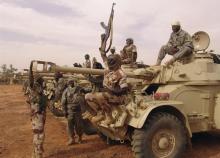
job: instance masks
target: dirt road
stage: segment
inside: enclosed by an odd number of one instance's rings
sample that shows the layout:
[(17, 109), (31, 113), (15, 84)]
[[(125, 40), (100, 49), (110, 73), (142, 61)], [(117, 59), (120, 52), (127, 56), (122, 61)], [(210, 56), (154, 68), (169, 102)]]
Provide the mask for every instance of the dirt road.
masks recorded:
[[(28, 105), (25, 102), (25, 97), (24, 97), (20, 86), (4, 86), (0, 85), (0, 158), (30, 158), (32, 150), (32, 133), (31, 129)], [(67, 136), (66, 137), (65, 124), (61, 120), (54, 117), (48, 111), (47, 115), (46, 128), (45, 153), (45, 158), (132, 158), (131, 146), (127, 145), (108, 145), (104, 142), (97, 136), (85, 136), (84, 141), (82, 145), (77, 144), (71, 147), (66, 146)], [(193, 148), (192, 150), (187, 152), (185, 157), (190, 158), (220, 158), (220, 134), (199, 134), (194, 136), (192, 140)]]

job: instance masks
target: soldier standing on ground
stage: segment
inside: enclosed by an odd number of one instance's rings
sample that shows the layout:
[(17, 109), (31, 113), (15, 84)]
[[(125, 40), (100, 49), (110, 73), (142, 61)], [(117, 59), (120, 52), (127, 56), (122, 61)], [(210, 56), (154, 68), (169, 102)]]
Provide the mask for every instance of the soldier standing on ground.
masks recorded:
[(173, 56), (173, 58), (172, 59), (165, 63), (165, 65), (169, 65), (173, 63), (175, 61), (184, 57), (191, 55), (193, 51), (193, 47), (192, 38), (187, 32), (181, 29), (181, 27), (180, 22), (176, 21), (172, 23), (172, 28), (173, 32), (172, 32), (169, 40), (167, 44), (161, 47), (158, 57), (156, 65), (160, 65), (162, 60), (163, 60), (167, 53), (168, 54)]
[(68, 144), (69, 145), (73, 145), (75, 142), (75, 137), (74, 139), (75, 133), (75, 131), (78, 136), (78, 143), (82, 143), (83, 128), (81, 112), (81, 108), (85, 102), (84, 101), (84, 96), (82, 96), (82, 88), (78, 86), (75, 86), (75, 82), (74, 79), (70, 79), (68, 82), (68, 86), (64, 91), (62, 96), (61, 103), (63, 107), (65, 115), (65, 116), (67, 119), (67, 130), (69, 139)]
[(87, 68), (91, 68), (91, 64), (90, 57), (87, 53), (85, 56), (85, 63), (83, 63), (83, 67)]
[(61, 99), (62, 95), (63, 92), (66, 87), (67, 87), (66, 82), (63, 77), (63, 74), (59, 72), (56, 72), (54, 76), (55, 80), (55, 101), (57, 101)]
[(46, 107), (47, 99), (45, 95), (43, 93), (43, 89), (44, 81), (42, 77), (38, 75), (38, 76), (35, 77), (33, 84), (30, 90), (30, 104), (31, 116), (33, 135), (33, 151), (32, 158), (42, 158), (44, 150), (43, 149), (44, 138), (45, 136), (44, 132), (44, 128), (46, 117)]
[(121, 49), (121, 53), (120, 53), (122, 61), (122, 64), (132, 64), (136, 62), (137, 56), (137, 50), (136, 46), (135, 46), (132, 38), (127, 38), (126, 40), (126, 44), (123, 49), (122, 51)]

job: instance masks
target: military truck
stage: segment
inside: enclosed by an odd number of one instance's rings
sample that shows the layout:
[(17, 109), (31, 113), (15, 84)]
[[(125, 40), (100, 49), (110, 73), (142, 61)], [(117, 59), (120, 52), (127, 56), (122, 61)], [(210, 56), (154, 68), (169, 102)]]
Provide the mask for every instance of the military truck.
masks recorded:
[[(163, 66), (152, 66), (144, 68), (138, 68), (130, 72), (125, 70), (126, 73), (132, 86), (128, 104), (112, 107), (112, 114), (115, 123), (107, 127), (100, 124), (93, 124), (101, 133), (113, 140), (119, 140), (122, 142), (126, 140), (131, 141), (133, 153), (135, 158), (148, 158), (156, 157), (160, 158), (177, 157), (181, 157), (187, 146), (190, 142), (193, 133), (211, 131), (216, 129), (220, 129), (220, 121), (219, 117), (220, 109), (220, 64), (218, 56), (207, 50), (210, 42), (209, 35), (201, 30), (193, 35), (193, 40), (195, 51), (192, 56), (178, 61), (167, 67)], [(50, 62), (50, 68), (46, 71), (51, 72), (65, 72), (85, 74), (103, 75), (104, 70), (100, 70), (81, 68), (67, 68), (58, 66)], [(127, 114), (125, 119), (122, 115), (122, 110), (125, 110)], [(36, 74), (39, 71), (33, 70)]]

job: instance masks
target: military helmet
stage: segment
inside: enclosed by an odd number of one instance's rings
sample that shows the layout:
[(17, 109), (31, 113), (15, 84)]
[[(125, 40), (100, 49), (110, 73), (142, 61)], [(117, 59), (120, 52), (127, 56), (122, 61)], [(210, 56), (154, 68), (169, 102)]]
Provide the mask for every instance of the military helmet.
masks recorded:
[(107, 59), (107, 62), (109, 69), (116, 69), (120, 67), (122, 63), (120, 55), (116, 54), (111, 54), (113, 55), (109, 55)]

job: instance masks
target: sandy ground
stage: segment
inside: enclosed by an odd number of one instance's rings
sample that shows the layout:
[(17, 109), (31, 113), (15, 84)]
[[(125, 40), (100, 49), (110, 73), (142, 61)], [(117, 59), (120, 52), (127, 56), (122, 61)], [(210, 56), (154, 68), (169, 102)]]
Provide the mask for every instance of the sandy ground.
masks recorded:
[[(4, 86), (0, 85), (0, 158), (30, 158), (32, 151), (32, 133), (31, 129), (29, 113), (28, 104), (25, 103), (25, 98), (21, 90), (21, 86)], [(89, 136), (84, 136), (83, 144), (77, 144), (70, 147), (66, 146), (67, 137), (65, 129), (65, 124), (61, 120), (56, 118), (49, 112), (47, 114), (46, 129), (46, 138), (44, 146), (45, 150), (45, 158), (132, 158), (131, 146), (127, 145), (108, 145), (100, 139), (97, 135)], [(192, 150), (186, 151), (185, 158), (220, 158), (220, 134), (216, 133), (209, 134), (205, 133), (206, 134), (198, 134), (193, 136), (192, 143)]]

